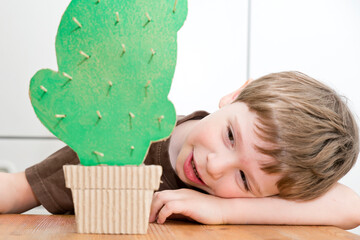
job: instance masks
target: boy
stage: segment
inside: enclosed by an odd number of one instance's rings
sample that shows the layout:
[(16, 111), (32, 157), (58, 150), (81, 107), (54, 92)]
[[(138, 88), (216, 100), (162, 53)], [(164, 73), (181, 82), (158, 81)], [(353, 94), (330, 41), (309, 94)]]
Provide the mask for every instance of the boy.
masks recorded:
[[(334, 225), (345, 229), (357, 227), (360, 223), (360, 198), (351, 190), (336, 182), (349, 171), (356, 161), (359, 150), (358, 128), (349, 110), (334, 91), (313, 79), (299, 72), (283, 72), (268, 75), (246, 84), (241, 88), (223, 98), (220, 102), (220, 110), (210, 115), (204, 112), (197, 112), (180, 120), (172, 135), (168, 140), (152, 144), (144, 163), (163, 165), (162, 183), (158, 192), (154, 194), (150, 217), (151, 222), (163, 223), (169, 216), (179, 214), (205, 224), (283, 224)], [(62, 165), (67, 164), (78, 164), (78, 158), (70, 148), (65, 147), (42, 162), (28, 169), (24, 173), (0, 175), (2, 197), (0, 203), (0, 212), (21, 212), (41, 204), (52, 213), (65, 213), (73, 211), (70, 189), (65, 188)]]

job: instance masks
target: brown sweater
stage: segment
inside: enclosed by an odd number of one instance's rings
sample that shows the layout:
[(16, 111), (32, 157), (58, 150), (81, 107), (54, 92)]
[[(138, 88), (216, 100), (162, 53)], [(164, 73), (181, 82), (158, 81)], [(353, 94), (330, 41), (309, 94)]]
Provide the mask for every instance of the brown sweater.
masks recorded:
[[(43, 161), (25, 170), (26, 177), (36, 197), (40, 202), (50, 213), (57, 214), (73, 214), (73, 204), (71, 190), (65, 187), (65, 182), (63, 169), (63, 165), (75, 165), (79, 164), (79, 159), (77, 155), (70, 147), (66, 146), (53, 154)], [(161, 177), (161, 183), (158, 191), (184, 188), (188, 187), (177, 176), (171, 165), (168, 150), (169, 150), (170, 138), (163, 141), (152, 143), (144, 162), (145, 165), (161, 165), (163, 169), (163, 173)], [(209, 114), (203, 111), (198, 111), (184, 117), (179, 117), (177, 125), (189, 120), (201, 119)]]

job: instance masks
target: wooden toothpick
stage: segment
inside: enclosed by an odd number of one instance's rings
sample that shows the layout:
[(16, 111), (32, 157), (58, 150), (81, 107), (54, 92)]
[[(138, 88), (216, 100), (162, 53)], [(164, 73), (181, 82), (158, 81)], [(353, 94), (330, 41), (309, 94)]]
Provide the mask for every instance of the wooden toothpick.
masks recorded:
[(132, 119), (136, 116), (131, 112), (129, 112), (129, 126), (131, 130), (132, 128)]
[(123, 55), (126, 51), (125, 44), (121, 44), (123, 51)]
[(55, 114), (55, 117), (58, 118), (64, 118), (67, 116), (64, 114)]
[(99, 156), (104, 157), (104, 154), (100, 152), (96, 151), (93, 151), (93, 153)]
[(148, 22), (151, 22), (151, 18), (147, 12), (145, 14), (148, 20)]
[(158, 120), (160, 124), (163, 118), (164, 120), (164, 116), (162, 114), (158, 119)]
[(120, 21), (119, 12), (114, 13), (116, 14), (116, 22), (119, 23)]
[(47, 93), (48, 90), (43, 86), (41, 84), (40, 89), (44, 91), (44, 93)]
[(149, 80), (148, 80), (144, 88), (145, 88), (145, 97), (149, 96), (148, 95), (148, 89), (150, 85), (151, 81)]
[(85, 58), (89, 59), (91, 57), (89, 55), (84, 52), (80, 50), (79, 53), (85, 57)]
[(109, 95), (113, 85), (112, 81), (108, 81), (109, 86), (107, 92), (107, 97)]
[(174, 6), (173, 9), (173, 13), (177, 12), (176, 11), (176, 7), (178, 0), (175, 0)]
[(67, 73), (63, 72), (63, 76), (64, 76), (70, 80), (74, 79), (69, 75)]
[(152, 53), (152, 55), (153, 57), (156, 53), (153, 48), (150, 49)]
[(131, 130), (133, 126), (132, 119), (136, 117), (135, 116), (132, 112), (129, 112), (129, 126)]
[(131, 146), (131, 150), (134, 150), (136, 148), (133, 146)]
[(102, 120), (102, 116), (99, 110), (96, 111), (96, 112), (100, 120), (101, 118)]
[(74, 17), (73, 16), (73, 21), (81, 28), (82, 28), (82, 24)]

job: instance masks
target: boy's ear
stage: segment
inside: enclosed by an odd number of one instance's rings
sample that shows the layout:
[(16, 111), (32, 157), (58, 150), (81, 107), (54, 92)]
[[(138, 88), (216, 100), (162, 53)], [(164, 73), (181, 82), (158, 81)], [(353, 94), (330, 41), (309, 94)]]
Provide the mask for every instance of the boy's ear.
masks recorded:
[(248, 83), (252, 81), (252, 79), (248, 79), (240, 88), (228, 94), (221, 98), (220, 102), (219, 103), (219, 108), (221, 108), (226, 105), (230, 104), (235, 100), (242, 90), (243, 89), (247, 86)]

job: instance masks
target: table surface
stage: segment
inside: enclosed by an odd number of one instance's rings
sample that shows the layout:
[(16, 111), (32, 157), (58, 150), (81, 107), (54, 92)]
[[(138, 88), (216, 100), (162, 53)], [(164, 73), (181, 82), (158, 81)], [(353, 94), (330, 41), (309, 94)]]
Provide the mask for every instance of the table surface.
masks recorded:
[(167, 221), (164, 225), (154, 224), (150, 224), (147, 235), (110, 235), (88, 234), (80, 234), (76, 233), (76, 224), (74, 215), (41, 215), (5, 214), (0, 216), (0, 239), (4, 239), (11, 240), (16, 239), (29, 240), (27, 239), (36, 240), (58, 240), (62, 239), (66, 240), (79, 239), (89, 240), (98, 239), (103, 239), (107, 240), (116, 239), (144, 239), (148, 240), (155, 239), (166, 240), (177, 239), (181, 240), (188, 239), (202, 240), (223, 239), (244, 239), (248, 240), (267, 239), (324, 239), (328, 240), (335, 239), (360, 239), (360, 236), (348, 232), (335, 227), (327, 226), (291, 226), (257, 225), (204, 225), (190, 222), (176, 221)]

